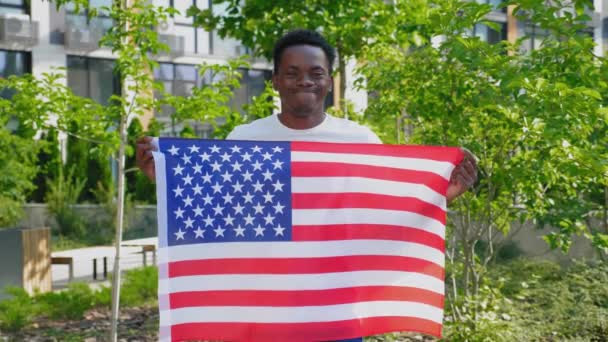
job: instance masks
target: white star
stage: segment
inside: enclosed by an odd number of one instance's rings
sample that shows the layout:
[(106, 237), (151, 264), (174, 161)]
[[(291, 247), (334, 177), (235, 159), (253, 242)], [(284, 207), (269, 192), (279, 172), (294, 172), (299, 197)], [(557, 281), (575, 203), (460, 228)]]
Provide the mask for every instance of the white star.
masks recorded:
[(259, 225), (253, 230), (256, 232), (255, 236), (264, 236), (264, 232), (265, 228), (264, 228)]
[(222, 197), (223, 199), (225, 204), (232, 203), (232, 201), (234, 197), (235, 196), (233, 196), (228, 193), (227, 193), (223, 196)]
[(224, 236), (225, 229), (220, 228), (222, 227), (218, 227), (213, 231), (216, 233), (216, 237), (222, 236), (223, 238)]
[(214, 145), (210, 147), (211, 152), (214, 153), (218, 153), (220, 152), (220, 148), (218, 146)]
[(181, 158), (184, 162), (186, 164), (192, 163), (191, 162), (191, 157), (188, 155), (184, 154)]
[(203, 236), (205, 231), (200, 228), (202, 227), (197, 227), (197, 230), (194, 231), (195, 235), (195, 238), (204, 238), (204, 236)]
[(243, 197), (245, 200), (244, 204), (245, 203), (253, 203), (253, 201), (252, 201), (254, 197), (254, 195), (253, 195), (249, 192), (246, 193), (248, 194), (243, 195)]
[(273, 228), (275, 231), (275, 236), (280, 236), (278, 235), (284, 236), (283, 231), (286, 229), (284, 228), (279, 225), (275, 228)]
[(243, 161), (247, 161), (251, 162), (251, 157), (254, 155), (252, 155), (247, 152), (246, 152), (241, 155), (243, 159)]
[(271, 154), (267, 152), (266, 152), (261, 156), (263, 156), (263, 160), (271, 160), (272, 154)]
[(252, 150), (255, 153), (260, 153), (261, 151), (261, 147), (260, 147), (257, 145), (253, 147)]
[(194, 188), (193, 186), (194, 195), (202, 195), (202, 191), (203, 187), (198, 184), (195, 184)]
[(180, 208), (182, 207), (178, 207), (178, 209), (174, 211), (175, 215), (176, 215), (176, 219), (179, 218), (183, 218), (183, 214), (185, 211)]
[(221, 166), (223, 166), (216, 161), (214, 161), (214, 162), (211, 166), (214, 172), (220, 172)]
[(220, 157), (222, 158), (222, 162), (228, 162), (230, 161), (230, 157), (232, 157), (227, 153), (226, 152)]
[(272, 225), (274, 220), (274, 217), (270, 215), (270, 212), (265, 218), (264, 216), (265, 224), (268, 225)]
[(194, 219), (193, 221), (189, 216), (184, 222), (186, 226), (186, 230), (188, 228), (193, 228)]
[(252, 164), (253, 168), (254, 171), (258, 170), (261, 171), (261, 169), (263, 165), (263, 164), (258, 161), (256, 161), (256, 162)]
[(233, 222), (235, 218), (234, 218), (229, 214), (227, 215), (222, 219), (225, 221), (225, 225), (228, 226), (228, 225), (232, 226), (233, 224)]
[(194, 200), (192, 197), (191, 199), (189, 195), (187, 197), (183, 199), (184, 203), (184, 205), (185, 207), (192, 206), (192, 201)]
[(245, 229), (240, 226), (242, 225), (238, 225), (235, 229), (234, 227), (235, 235), (236, 236), (243, 236), (244, 238), (244, 233)]
[(202, 175), (203, 181), (203, 183), (211, 183), (212, 174), (211, 176), (207, 171), (206, 173), (203, 177)]
[(213, 207), (214, 213), (216, 216), (221, 215), (222, 215), (223, 209), (223, 207), (218, 203), (214, 209)]
[(173, 190), (175, 194), (175, 197), (180, 197), (182, 196), (182, 192), (185, 190), (178, 185), (177, 186), (174, 190), (173, 188)]
[(283, 148), (282, 148), (278, 146), (274, 146), (276, 147), (272, 148), (272, 151), (275, 153), (279, 153), (283, 151)]
[(237, 192), (242, 192), (242, 189), (244, 185), (239, 182), (238, 180), (237, 182), (232, 185), (234, 189), (235, 194)]
[(243, 213), (243, 211), (245, 207), (241, 206), (241, 204), (237, 202), (237, 205), (233, 207), (234, 211), (235, 211), (235, 215), (240, 214), (242, 215)]
[(193, 178), (194, 177), (192, 177), (188, 174), (189, 175), (185, 175), (187, 176), (183, 178), (185, 186), (187, 183), (188, 185), (192, 185), (191, 183)]
[(269, 202), (272, 203), (272, 198), (275, 196), (269, 193), (271, 192), (267, 191), (267, 192), (264, 196), (263, 194), (264, 200), (265, 203)]
[(256, 206), (253, 207), (255, 211), (255, 214), (263, 214), (263, 212), (264, 206), (263, 206), (259, 203), (257, 203)]
[(179, 231), (174, 233), (176, 236), (176, 240), (183, 240), (184, 238), (184, 236), (185, 232), (181, 230), (181, 227)]
[(283, 162), (279, 160), (277, 160), (271, 164), (273, 165), (275, 170), (278, 169), (282, 169), (282, 166)]
[(261, 174), (264, 176), (264, 180), (270, 180), (271, 182), (273, 174), (273, 173), (268, 170)]
[(241, 164), (237, 161), (236, 161), (231, 165), (234, 172), (235, 171), (241, 171), (242, 164)]
[(227, 171), (222, 175), (220, 176), (222, 177), (224, 182), (231, 182), (231, 180), (232, 174), (231, 174)]
[(241, 148), (239, 146), (235, 145), (231, 148), (233, 154), (234, 153), (240, 153)]
[(173, 145), (172, 145), (171, 149), (167, 150), (172, 154), (170, 155), (177, 155), (179, 150), (180, 149)]
[(202, 173), (202, 165), (198, 164), (198, 162), (193, 166), (194, 174), (201, 173)]
[(244, 181), (252, 181), (252, 178), (253, 174), (248, 171), (250, 170), (246, 170), (246, 172), (242, 174), (242, 175), (244, 179)]
[(197, 203), (197, 207), (193, 209), (194, 213), (194, 215), (195, 217), (200, 216), (202, 217), (203, 216), (202, 213), (204, 209), (205, 208), (201, 208)]
[(283, 213), (283, 208), (284, 210), (285, 206), (281, 205), (279, 201), (275, 206), (272, 207), (275, 209), (275, 214), (282, 213)]
[(211, 155), (210, 155), (205, 152), (202, 153), (204, 154), (200, 154), (199, 157), (200, 157), (202, 161), (210, 161), (210, 159)]
[(182, 171), (185, 169), (178, 164), (177, 166), (173, 168), (174, 172), (174, 175), (182, 175)]
[(204, 223), (205, 221), (205, 226), (212, 226), (214, 221), (214, 219), (209, 215), (208, 214), (207, 218), (203, 219)]
[(255, 217), (251, 216), (251, 214), (248, 214), (247, 216), (243, 218), (245, 221), (245, 225), (253, 225), (253, 220), (254, 222)]
[(275, 193), (276, 192), (279, 191), (283, 191), (283, 186), (286, 185), (282, 183), (278, 180), (273, 184), (272, 185), (274, 188)]
[(262, 192), (263, 190), (262, 191), (263, 184), (259, 182), (259, 179), (254, 185), (253, 183), (254, 190), (255, 192), (259, 191)]
[(210, 205), (212, 204), (213, 196), (212, 198), (209, 194), (205, 194), (207, 195), (203, 198), (204, 204), (205, 205)]
[(214, 191), (214, 193), (221, 193), (222, 185), (220, 185), (217, 181), (212, 187)]
[(191, 145), (193, 146), (189, 147), (190, 151), (190, 153), (196, 153), (194, 152), (198, 153), (199, 151), (199, 147), (195, 145)]

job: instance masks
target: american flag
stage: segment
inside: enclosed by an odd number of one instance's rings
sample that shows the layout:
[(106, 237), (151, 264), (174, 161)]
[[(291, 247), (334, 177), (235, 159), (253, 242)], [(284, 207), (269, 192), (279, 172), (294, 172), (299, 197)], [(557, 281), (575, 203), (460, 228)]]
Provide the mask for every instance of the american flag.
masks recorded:
[(441, 336), (444, 296), (444, 237), (446, 214), (446, 191), (452, 170), (464, 157), (458, 148), (441, 147), (293, 142), (200, 140), (160, 138), (158, 152), (154, 155), (156, 166), (159, 228), (159, 284), (160, 338), (164, 341), (199, 340), (248, 341), (328, 341), (398, 331), (414, 331)]

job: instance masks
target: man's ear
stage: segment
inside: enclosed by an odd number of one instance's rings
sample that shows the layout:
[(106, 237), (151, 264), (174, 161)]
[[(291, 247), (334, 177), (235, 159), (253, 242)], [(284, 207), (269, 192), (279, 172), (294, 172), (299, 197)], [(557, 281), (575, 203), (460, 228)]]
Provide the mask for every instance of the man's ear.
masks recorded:
[(330, 77), (330, 83), (329, 90), (327, 91), (331, 92), (333, 90), (334, 84), (334, 78), (332, 77)]
[(273, 88), (276, 92), (278, 89), (277, 85), (278, 81), (278, 77), (275, 72), (274, 74), (273, 72), (271, 79)]

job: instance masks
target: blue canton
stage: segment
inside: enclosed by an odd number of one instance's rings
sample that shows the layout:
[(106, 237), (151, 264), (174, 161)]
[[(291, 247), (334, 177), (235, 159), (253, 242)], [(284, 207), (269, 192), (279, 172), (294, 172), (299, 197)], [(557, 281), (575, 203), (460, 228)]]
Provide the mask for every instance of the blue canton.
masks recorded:
[(224, 242), (291, 241), (291, 201), (290, 158), (289, 143), (174, 139), (162, 138), (160, 142), (160, 150), (165, 154), (166, 172), (168, 235), (167, 240), (169, 245)]

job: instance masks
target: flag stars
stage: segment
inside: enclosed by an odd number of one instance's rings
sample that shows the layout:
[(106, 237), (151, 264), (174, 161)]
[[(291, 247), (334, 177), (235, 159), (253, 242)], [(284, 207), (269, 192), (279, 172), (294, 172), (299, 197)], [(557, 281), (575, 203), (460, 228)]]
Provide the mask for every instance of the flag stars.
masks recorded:
[(205, 152), (203, 152), (203, 153), (199, 155), (199, 156), (203, 162), (205, 161), (209, 162), (211, 157), (211, 155)]
[(216, 236), (216, 238), (220, 236), (224, 237), (224, 232), (227, 230), (220, 227), (217, 227), (217, 228), (213, 230), (215, 232)]
[(232, 174), (230, 174), (227, 170), (225, 173), (220, 176), (223, 178), (223, 182), (231, 182)]
[(265, 220), (265, 224), (268, 225), (272, 225), (275, 218), (274, 216), (270, 215), (270, 213), (266, 215), (263, 219)]
[(206, 194), (204, 198), (203, 196), (204, 205), (211, 205), (212, 203), (213, 197), (212, 197), (208, 194)]
[(175, 216), (176, 214), (176, 219), (179, 218), (183, 218), (183, 215), (185, 211), (180, 208), (182, 207), (178, 207), (177, 210), (174, 211)]
[(243, 195), (244, 201), (244, 203), (253, 203), (253, 201), (254, 195), (253, 195), (249, 192), (246, 193), (248, 194)]
[(274, 168), (274, 170), (281, 169), (282, 171), (282, 165), (285, 163), (279, 160), (277, 160), (272, 163), (272, 164)]
[(222, 197), (224, 201), (224, 204), (229, 204), (229, 203), (231, 204), (234, 197), (234, 196), (229, 193), (227, 193), (223, 196)]
[(190, 153), (198, 153), (199, 151), (199, 147), (195, 145), (193, 145), (189, 147)]
[(266, 194), (263, 195), (264, 201), (266, 203), (270, 202), (271, 204), (272, 202), (272, 198), (275, 196), (273, 195), (268, 191), (267, 190)]
[(183, 194), (184, 189), (179, 186), (181, 185), (177, 185), (177, 187), (172, 191), (175, 193), (175, 197), (181, 197), (183, 196), (182, 192)]
[(285, 207), (286, 206), (281, 205), (280, 202), (276, 202), (278, 203), (272, 207), (275, 209), (275, 214), (282, 213), (284, 213), (283, 210)]
[(235, 161), (231, 166), (234, 172), (238, 171), (240, 172), (243, 165), (241, 164), (237, 161)]
[(197, 207), (193, 209), (194, 213), (194, 217), (203, 216), (203, 212), (204, 208), (201, 208), (197, 203)]
[(238, 225), (235, 229), (234, 227), (235, 236), (240, 236), (244, 237), (245, 235), (244, 236), (245, 229), (240, 226), (242, 225)]
[(264, 206), (259, 203), (257, 203), (253, 208), (255, 212), (255, 214), (263, 214), (263, 212)]
[(231, 157), (231, 155), (227, 153), (225, 153), (221, 156), (222, 162), (229, 162)]
[(256, 161), (256, 162), (252, 164), (254, 172), (255, 171), (261, 171), (262, 169), (263, 164), (258, 161)]
[(242, 184), (238, 181), (232, 185), (233, 188), (235, 193), (238, 192), (242, 192), (242, 189), (244, 185)]
[(228, 226), (233, 226), (233, 222), (235, 218), (233, 217), (229, 214), (228, 214), (222, 219), (225, 221), (225, 225)]
[(272, 154), (271, 154), (267, 152), (266, 151), (263, 155), (262, 153), (263, 160), (271, 160)]
[(211, 183), (212, 174), (211, 176), (207, 171), (206, 173), (203, 177), (202, 175), (203, 183)]
[(247, 214), (247, 216), (243, 218), (245, 221), (245, 225), (253, 225), (253, 220), (254, 222), (255, 217), (251, 216), (251, 214)]
[(264, 180), (267, 180), (272, 181), (272, 179), (273, 173), (268, 170), (267, 170), (263, 173), (262, 174), (264, 178)]
[(214, 145), (210, 147), (211, 153), (218, 153), (220, 152), (220, 148), (216, 145)]
[(219, 203), (215, 205), (217, 206), (213, 208), (212, 208), (216, 216), (221, 216), (223, 213), (223, 209), (224, 209)]
[(183, 167), (182, 167), (178, 164), (177, 166), (173, 168), (174, 172), (174, 176), (180, 174), (178, 175), (183, 175), (183, 173), (182, 173), (184, 169)]
[(256, 236), (264, 236), (265, 227), (264, 229), (262, 226), (258, 225), (255, 229), (254, 227), (255, 235)]
[(214, 163), (209, 165), (212, 167), (214, 173), (215, 172), (220, 172), (222, 164), (221, 164), (216, 161), (214, 161)]
[(183, 199), (184, 203), (184, 206), (187, 207), (191, 207), (192, 205), (192, 203), (194, 199), (192, 198), (188, 195), (187, 197)]
[(188, 155), (184, 154), (181, 158), (183, 160), (184, 164), (191, 164), (191, 157)]
[(198, 184), (194, 184), (196, 185), (192, 188), (194, 192), (194, 195), (202, 195), (202, 193), (203, 187)]
[(254, 155), (252, 155), (247, 152), (246, 152), (241, 155), (241, 156), (243, 160), (243, 161), (247, 161), (251, 162), (251, 157)]
[(283, 189), (283, 186), (286, 184), (281, 183), (277, 178), (277, 181), (273, 184), (271, 185), (274, 187), (274, 191), (276, 192), (281, 191), (282, 193)]
[(234, 153), (240, 153), (241, 149), (242, 148), (236, 145), (234, 145), (234, 146), (230, 148), (233, 154)]
[(186, 229), (191, 228), (193, 228), (194, 219), (193, 221), (192, 218), (188, 217), (185, 221), (184, 219), (184, 223), (186, 227)]
[(168, 151), (171, 155), (178, 155), (179, 150), (180, 149), (173, 145), (172, 146)]
[(280, 224), (276, 226), (278, 227), (273, 228), (275, 231), (275, 237), (281, 235), (279, 236), (284, 236), (284, 231), (286, 228), (280, 226)]
[(212, 227), (213, 225), (214, 219), (209, 215), (207, 215), (207, 217), (203, 219), (204, 224), (205, 222), (205, 227), (210, 226)]
[(260, 147), (257, 145), (253, 147), (252, 150), (255, 153), (261, 153), (261, 149), (262, 151), (261, 147)]
[(201, 166), (198, 162), (193, 166), (194, 174), (196, 174), (201, 173), (202, 175), (202, 164)]
[(187, 175), (183, 178), (184, 184), (185, 185), (192, 185), (192, 183), (193, 177), (188, 174), (189, 175)]
[(242, 204), (238, 203), (237, 204), (237, 205), (233, 207), (234, 211), (235, 211), (235, 215), (241, 214), (240, 215), (244, 214), (243, 213), (243, 210), (246, 208), (240, 205)]
[(195, 235), (195, 238), (204, 238), (204, 232), (205, 232), (201, 227), (197, 227), (197, 230), (194, 231)]
[(174, 233), (176, 236), (176, 240), (184, 240), (185, 231), (182, 231), (180, 227), (179, 231)]
[(259, 180), (254, 184), (251, 185), (254, 187), (254, 192), (262, 192), (263, 190), (263, 184), (259, 182)]
[(280, 146), (276, 146), (272, 148), (272, 151), (275, 153), (279, 153), (283, 151), (283, 148), (279, 147)]
[(221, 193), (222, 187), (222, 185), (217, 182), (212, 186), (211, 187), (214, 191), (214, 193)]
[(242, 174), (243, 178), (245, 182), (247, 181), (252, 182), (252, 178), (253, 174), (248, 171), (250, 170), (246, 170), (245, 173)]

